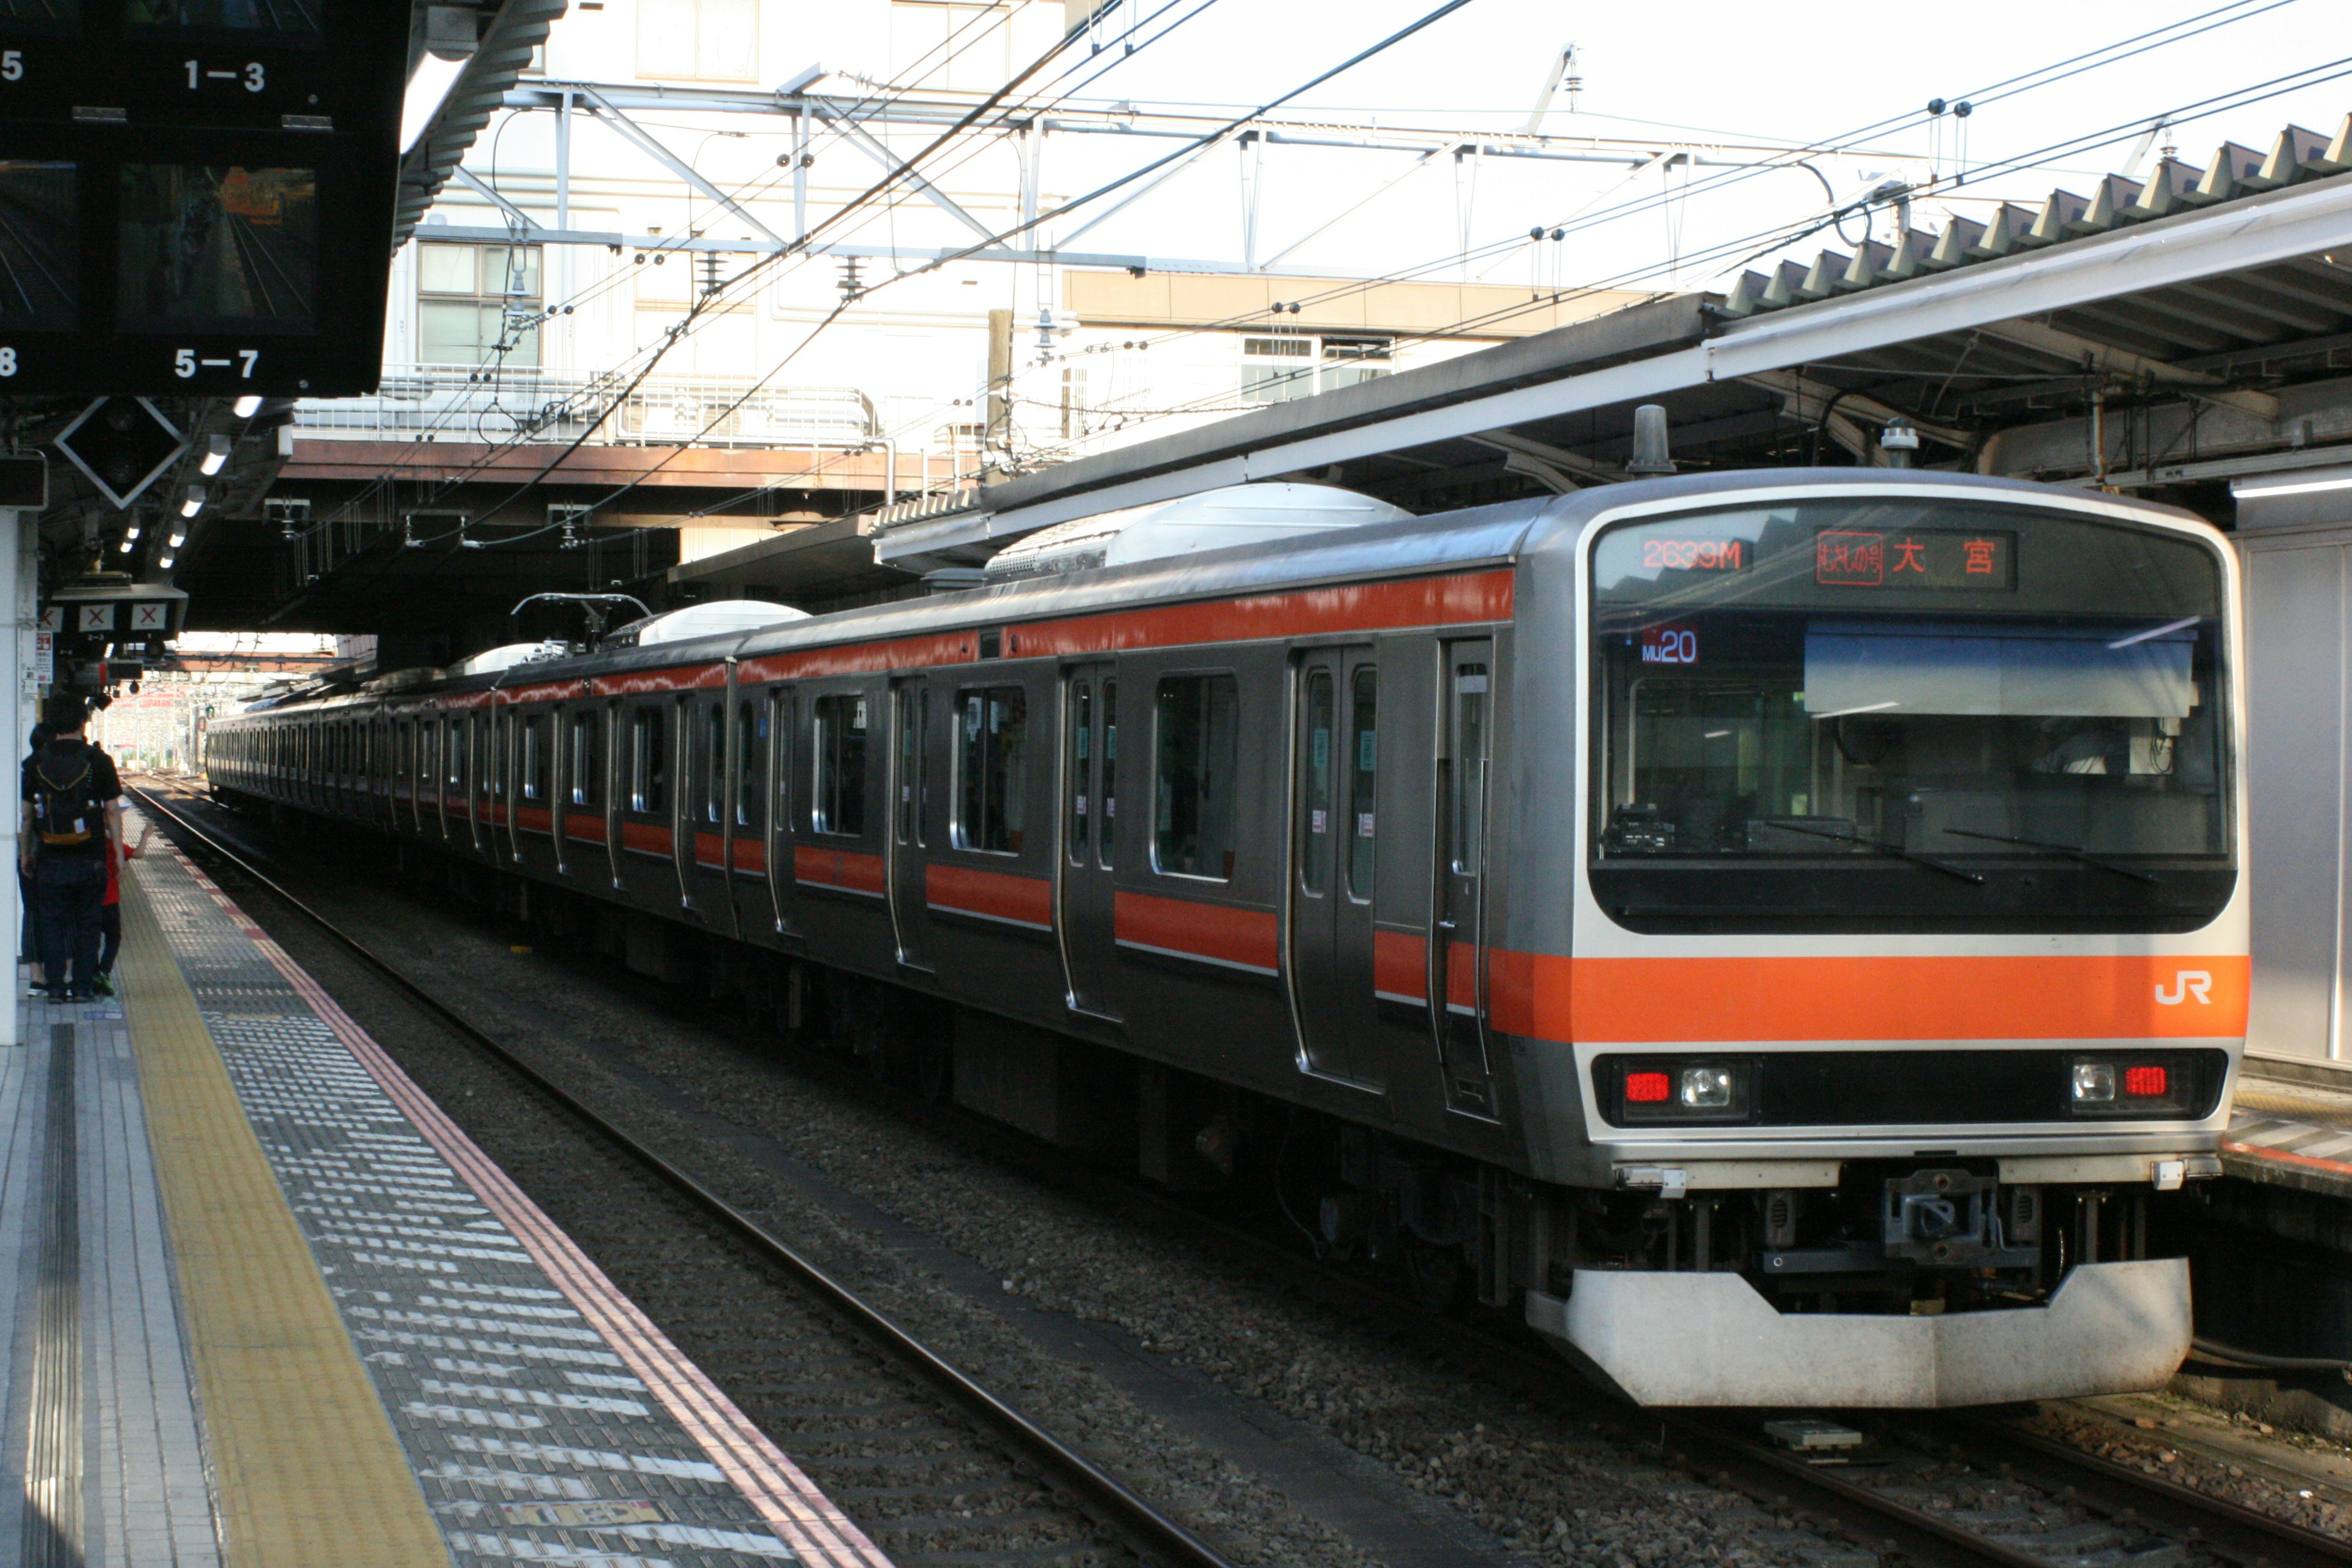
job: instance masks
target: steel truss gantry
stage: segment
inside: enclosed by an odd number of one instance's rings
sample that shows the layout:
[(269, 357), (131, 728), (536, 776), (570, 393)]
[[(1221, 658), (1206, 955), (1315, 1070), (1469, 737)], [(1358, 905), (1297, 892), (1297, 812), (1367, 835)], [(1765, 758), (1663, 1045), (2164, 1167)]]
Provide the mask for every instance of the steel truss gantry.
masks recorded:
[[(958, 124), (982, 100), (981, 94), (904, 94), (875, 84), (870, 94), (813, 91), (833, 73), (813, 67), (773, 91), (736, 90), (533, 79), (507, 90), (504, 109), (555, 116), (552, 226), (546, 225), (461, 165), (456, 179), (504, 214), (505, 226), (435, 226), (434, 238), (756, 255), (789, 252), (929, 266), (953, 260), (1219, 275), (1322, 277), (1329, 270), (1282, 265), (1285, 258), (1339, 221), (1336, 217), (1259, 260), (1256, 162), (1272, 147), (1406, 154), (1414, 161), (1340, 216), (1345, 217), (1427, 164), (1450, 155), (1456, 168), (1457, 208), (1465, 232), (1478, 163), (1487, 159), (1612, 165), (1633, 172), (1671, 165), (1748, 167), (1787, 163), (1799, 149), (1773, 145), (1367, 127), (1296, 118), (1266, 118), (1223, 131), (1223, 118), (1132, 108), (1062, 105), (1031, 113), (1002, 109), (972, 132), (1019, 136), (1019, 207), (1024, 223), (1033, 222), (1044, 204), (1041, 183), (1045, 141), (1055, 134), (1143, 141), (1208, 140), (1055, 237), (1033, 228), (1029, 243), (1002, 243), (1000, 231), (905, 164), (873, 128), (906, 125), (937, 131)], [(580, 114), (594, 119), (702, 196), (750, 234), (722, 237), (705, 229), (649, 243), (646, 237), (572, 226), (572, 132)], [(1240, 145), (1245, 157), (1245, 255), (1237, 260), (1075, 249), (1072, 243), (1107, 219), (1146, 199), (1217, 149)], [(962, 246), (927, 247), (812, 238), (808, 174), (810, 147), (820, 132), (831, 132), (974, 236)], [(638, 118), (650, 112), (760, 116), (788, 121), (792, 215), (789, 236), (695, 170)], [(1808, 156), (1908, 163), (1916, 160), (1884, 150), (1854, 149)]]

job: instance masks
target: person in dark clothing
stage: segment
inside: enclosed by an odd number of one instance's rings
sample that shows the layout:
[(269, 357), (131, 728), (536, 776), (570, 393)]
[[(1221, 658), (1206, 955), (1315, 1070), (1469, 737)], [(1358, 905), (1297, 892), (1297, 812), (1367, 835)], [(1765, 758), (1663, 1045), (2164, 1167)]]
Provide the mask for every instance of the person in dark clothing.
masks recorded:
[[(44, 989), (44, 979), (40, 959), (31, 878), (20, 863), (17, 880), (20, 898), (19, 918), (18, 963), (31, 965), (31, 985), (34, 990)], [(50, 738), (50, 728), (45, 721), (33, 724), (27, 738), (27, 762)]]
[(120, 780), (111, 760), (82, 736), (87, 713), (80, 698), (53, 696), (45, 713), (53, 735), (23, 766), (19, 865), (32, 878), (46, 986), (55, 1001), (88, 1000), (96, 993), (103, 895), (110, 856), (120, 850)]

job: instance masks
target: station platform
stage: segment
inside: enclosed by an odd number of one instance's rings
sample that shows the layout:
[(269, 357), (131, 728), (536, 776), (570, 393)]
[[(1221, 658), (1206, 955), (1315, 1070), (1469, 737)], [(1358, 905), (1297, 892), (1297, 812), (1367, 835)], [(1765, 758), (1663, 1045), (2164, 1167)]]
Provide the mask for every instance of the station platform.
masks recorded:
[(2248, 1058), (2242, 1067), (2231, 1121), (2222, 1144), (2223, 1169), (2229, 1174), (2268, 1184), (2288, 1186), (2336, 1197), (2352, 1198), (2352, 1073)]
[(310, 978), (195, 868), (159, 838), (124, 877), (121, 1001), (71, 1005), (20, 1000), (21, 1045), (0, 1055), (0, 1281), (1, 1561), (133, 1568), (466, 1568), (522, 1563), (583, 1568), (738, 1568), (782, 1563), (886, 1568), (887, 1559), (569, 1240)]

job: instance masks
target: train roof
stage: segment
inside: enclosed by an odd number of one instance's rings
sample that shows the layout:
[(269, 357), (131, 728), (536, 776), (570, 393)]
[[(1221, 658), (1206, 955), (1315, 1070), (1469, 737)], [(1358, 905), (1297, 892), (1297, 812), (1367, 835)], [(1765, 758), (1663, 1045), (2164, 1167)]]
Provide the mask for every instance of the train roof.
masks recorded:
[[(2015, 500), (2054, 500), (2069, 493), (2030, 481), (1918, 470), (1837, 468), (1737, 470), (1641, 480), (1150, 561), (991, 584), (816, 616), (749, 632), (725, 632), (645, 647), (607, 648), (493, 672), (424, 682), (393, 692), (350, 693), (278, 706), (316, 710), (427, 698), (434, 695), (761, 657), (777, 653), (1135, 608), (1139, 604), (1179, 603), (1346, 582), (1444, 573), (1512, 563), (1534, 543), (1579, 534), (1596, 516), (1625, 506), (1666, 499), (1703, 502), (1711, 497), (1782, 488), (1937, 487)], [(2101, 497), (2103, 500), (2196, 521), (2195, 513), (2128, 498)]]

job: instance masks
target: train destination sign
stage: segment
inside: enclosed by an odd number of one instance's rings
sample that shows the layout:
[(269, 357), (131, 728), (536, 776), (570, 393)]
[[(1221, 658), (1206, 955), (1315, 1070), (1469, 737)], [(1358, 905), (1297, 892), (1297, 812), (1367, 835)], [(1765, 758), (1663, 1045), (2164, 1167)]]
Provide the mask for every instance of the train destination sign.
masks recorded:
[(361, 0), (0, 0), (0, 396), (54, 394), (333, 395), (373, 390), (378, 376), (411, 7)]
[(1814, 534), (1814, 580), (1822, 586), (1966, 591), (2010, 591), (2015, 589), (2015, 533), (1993, 531), (1905, 530), (1887, 531), (1823, 529)]

